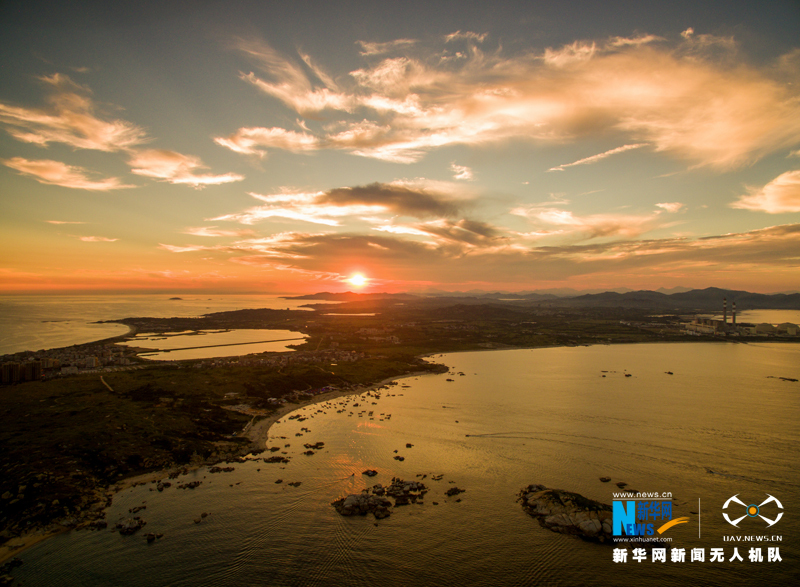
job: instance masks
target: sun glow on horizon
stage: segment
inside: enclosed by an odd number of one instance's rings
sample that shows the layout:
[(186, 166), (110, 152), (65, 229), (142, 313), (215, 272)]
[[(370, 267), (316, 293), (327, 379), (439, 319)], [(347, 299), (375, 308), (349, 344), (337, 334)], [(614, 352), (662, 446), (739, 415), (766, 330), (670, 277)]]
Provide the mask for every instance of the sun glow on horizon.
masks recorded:
[(365, 286), (368, 280), (361, 273), (356, 273), (347, 280), (352, 285), (359, 288)]

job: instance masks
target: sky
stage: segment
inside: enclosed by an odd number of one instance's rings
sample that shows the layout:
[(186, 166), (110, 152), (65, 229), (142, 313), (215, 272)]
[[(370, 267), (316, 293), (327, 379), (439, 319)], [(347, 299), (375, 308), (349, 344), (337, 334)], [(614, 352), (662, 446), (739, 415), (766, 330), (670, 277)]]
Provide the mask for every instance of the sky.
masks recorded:
[(309, 293), (320, 291), (506, 291), (689, 288), (719, 287), (769, 293), (800, 290), (800, 1), (547, 2), (429, 2), (291, 1), (55, 2), (0, 0), (0, 294), (119, 292)]

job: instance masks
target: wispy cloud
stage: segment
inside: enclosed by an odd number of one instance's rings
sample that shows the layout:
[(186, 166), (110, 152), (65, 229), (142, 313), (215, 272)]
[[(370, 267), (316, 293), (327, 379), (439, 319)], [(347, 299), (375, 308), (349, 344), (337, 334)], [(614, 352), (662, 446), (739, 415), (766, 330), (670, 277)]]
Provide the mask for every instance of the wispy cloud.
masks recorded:
[(666, 203), (657, 203), (656, 207), (660, 208), (668, 212), (673, 213), (677, 213), (686, 206), (682, 203), (678, 202), (670, 202)]
[(444, 38), (445, 42), (450, 42), (458, 40), (467, 40), (475, 42), (481, 43), (488, 37), (488, 33), (477, 33), (469, 31), (462, 32), (460, 31), (453, 32), (455, 33), (447, 34)]
[(162, 180), (174, 184), (183, 184), (198, 188), (244, 180), (243, 176), (233, 173), (229, 173), (221, 175), (203, 174), (197, 171), (208, 168), (196, 157), (184, 155), (173, 151), (152, 149), (135, 153), (129, 162), (132, 173), (143, 176)]
[(510, 213), (528, 218), (542, 225), (560, 227), (559, 234), (563, 236), (570, 234), (582, 240), (587, 239), (620, 237), (635, 238), (657, 227), (660, 212), (642, 215), (622, 214), (612, 214), (576, 215), (571, 211), (557, 208), (532, 206), (512, 209)]
[(29, 160), (18, 156), (7, 160), (0, 160), (5, 165), (25, 175), (32, 177), (41, 184), (53, 185), (76, 189), (81, 189), (93, 191), (106, 191), (137, 187), (133, 185), (123, 184), (119, 179), (114, 177), (100, 180), (94, 180), (90, 178), (91, 172), (81, 167), (68, 165), (58, 161), (48, 160)]
[(418, 42), (413, 39), (398, 39), (393, 41), (383, 42), (373, 42), (357, 41), (357, 43), (361, 48), (360, 54), (364, 56), (381, 55), (395, 50), (401, 48), (406, 48), (414, 45)]
[[(166, 150), (138, 150), (140, 145), (150, 140), (143, 129), (127, 121), (102, 117), (91, 97), (91, 90), (76, 83), (67, 76), (59, 73), (39, 78), (48, 89), (47, 108), (38, 109), (26, 108), (0, 103), (0, 123), (14, 138), (46, 148), (50, 143), (62, 143), (76, 148), (129, 153), (132, 173), (174, 183), (200, 187), (243, 180), (243, 176), (232, 173), (217, 175), (197, 173), (206, 168), (198, 158)], [(90, 180), (90, 172), (83, 168), (51, 160), (28, 160), (21, 157), (15, 157), (1, 162), (43, 183), (81, 189), (100, 191), (134, 187), (123, 183), (117, 178)], [(232, 143), (226, 147), (236, 150), (236, 145)], [(289, 148), (285, 142), (280, 147)]]
[(230, 230), (225, 230), (219, 229), (215, 226), (209, 226), (207, 227), (191, 227), (186, 229), (183, 233), (195, 236), (212, 237), (238, 237), (251, 236), (255, 234), (252, 230), (248, 229)]
[(75, 224), (86, 224), (86, 222), (78, 221), (64, 221), (52, 220), (48, 220), (47, 223), (58, 225)]
[(216, 143), (233, 151), (243, 154), (250, 154), (265, 156), (267, 152), (262, 148), (275, 148), (294, 152), (313, 151), (320, 148), (320, 141), (314, 135), (277, 128), (249, 127), (240, 129), (228, 137), (218, 137), (214, 139)]
[(576, 41), (570, 44), (557, 49), (549, 48), (546, 49), (543, 57), (544, 62), (548, 65), (555, 68), (562, 68), (579, 63), (588, 61), (594, 57), (599, 50), (595, 42), (591, 43)]
[(741, 209), (771, 213), (771, 214), (800, 212), (800, 171), (790, 171), (782, 174), (761, 188), (750, 188), (748, 194), (740, 197), (736, 202), (732, 203), (731, 207)]
[(205, 250), (214, 250), (216, 247), (207, 247), (198, 245), (178, 246), (160, 243), (159, 244), (159, 248), (166, 250), (170, 252), (179, 253), (200, 251)]
[(50, 93), (47, 99), (48, 107), (41, 109), (32, 109), (0, 103), (0, 122), (13, 137), (20, 141), (45, 146), (51, 143), (63, 143), (79, 149), (91, 149), (110, 152), (128, 149), (144, 142), (146, 138), (144, 130), (132, 123), (117, 119), (105, 119), (96, 112), (97, 108), (91, 98), (90, 90), (73, 82), (68, 76), (60, 74), (39, 78), (49, 88)]
[(97, 236), (78, 236), (79, 240), (86, 242), (115, 242), (119, 239), (114, 238), (110, 238)]
[(549, 169), (548, 171), (562, 171), (566, 168), (581, 165), (592, 164), (614, 155), (631, 150), (640, 148), (646, 146), (646, 143), (639, 143), (635, 144), (630, 144), (619, 147), (588, 157), (579, 160), (574, 162), (557, 166)]
[(472, 169), (466, 166), (457, 165), (456, 163), (452, 163), (450, 168), (454, 175), (454, 180), (460, 180), (469, 181), (473, 179), (473, 173)]
[(236, 48), (258, 65), (260, 69), (266, 73), (269, 79), (265, 79), (252, 72), (239, 74), (241, 79), (251, 84), (263, 92), (283, 102), (302, 115), (313, 114), (329, 108), (337, 110), (348, 110), (353, 103), (352, 98), (337, 91), (329, 76), (315, 76), (321, 83), (322, 87), (316, 86), (298, 63), (291, 61), (267, 44), (254, 40), (239, 39), (236, 43)]
[(666, 40), (662, 37), (651, 35), (642, 35), (640, 36), (631, 38), (621, 37), (612, 37), (608, 42), (608, 46), (612, 47), (637, 46)]
[[(756, 68), (739, 59), (733, 40), (687, 33), (677, 45), (651, 35), (590, 42), (577, 41), (565, 46), (506, 57), (500, 49), (485, 53), (477, 43), (485, 38), (460, 32), (451, 38), (469, 37), (470, 49), (455, 60), (441, 61), (448, 53), (399, 42), (392, 47), (393, 55), (349, 73), (349, 84), (334, 85), (327, 76), (310, 75), (299, 65), (263, 43), (240, 43), (239, 49), (258, 64), (261, 74), (242, 74), (242, 78), (301, 115), (315, 120), (328, 114), (336, 117), (334, 125), (322, 125), (301, 133), (280, 129), (244, 128), (217, 142), (240, 152), (252, 152), (259, 142), (265, 148), (283, 148), (298, 151), (340, 149), (362, 156), (402, 163), (415, 162), (431, 150), (455, 144), (480, 145), (515, 139), (534, 141), (572, 141), (584, 136), (623, 134), (634, 140), (623, 151), (649, 144), (654, 150), (700, 165), (724, 169), (748, 164), (773, 151), (793, 146), (800, 131), (799, 71), (791, 65), (800, 55), (785, 55), (774, 68)], [(613, 151), (559, 167), (590, 163), (622, 151)]]

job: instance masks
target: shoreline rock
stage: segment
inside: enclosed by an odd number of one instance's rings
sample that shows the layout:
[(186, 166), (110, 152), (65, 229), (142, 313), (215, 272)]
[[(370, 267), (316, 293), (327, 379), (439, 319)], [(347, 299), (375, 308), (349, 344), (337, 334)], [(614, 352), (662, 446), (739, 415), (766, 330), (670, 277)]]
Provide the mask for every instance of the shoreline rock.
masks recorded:
[(555, 532), (576, 536), (587, 541), (611, 542), (612, 534), (612, 509), (610, 505), (595, 501), (579, 494), (559, 489), (554, 489), (532, 484), (521, 490), (518, 496), (524, 510), (531, 516), (536, 518), (543, 527)]

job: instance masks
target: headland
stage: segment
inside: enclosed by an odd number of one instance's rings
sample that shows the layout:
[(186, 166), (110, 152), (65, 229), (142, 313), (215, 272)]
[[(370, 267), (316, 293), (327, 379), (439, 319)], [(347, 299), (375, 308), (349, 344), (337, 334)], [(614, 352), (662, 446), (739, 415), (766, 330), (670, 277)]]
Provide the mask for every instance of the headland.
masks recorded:
[[(307, 339), (291, 351), (214, 359), (153, 362), (131, 354), (128, 365), (110, 370), (101, 367), (0, 388), (0, 408), (5, 424), (0, 436), (6, 449), (0, 460), (0, 497), (3, 507), (0, 522), (1, 559), (44, 536), (73, 528), (102, 525), (103, 512), (117, 490), (188, 468), (214, 464), (264, 448), (271, 424), (304, 404), (362, 392), (401, 376), (447, 370), (422, 358), (444, 352), (651, 342), (727, 341), (748, 342), (748, 337), (696, 336), (684, 329), (694, 315), (655, 308), (555, 306), (551, 300), (509, 301), (466, 298), (420, 298), (375, 295), (341, 302), (333, 315), (327, 303), (314, 311), (255, 309), (211, 314), (196, 318), (129, 318), (118, 320), (134, 332), (168, 333), (221, 329), (272, 329), (300, 331)], [(71, 357), (92, 356), (125, 337), (67, 348)], [(37, 357), (21, 353), (11, 359), (35, 363)]]

